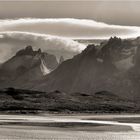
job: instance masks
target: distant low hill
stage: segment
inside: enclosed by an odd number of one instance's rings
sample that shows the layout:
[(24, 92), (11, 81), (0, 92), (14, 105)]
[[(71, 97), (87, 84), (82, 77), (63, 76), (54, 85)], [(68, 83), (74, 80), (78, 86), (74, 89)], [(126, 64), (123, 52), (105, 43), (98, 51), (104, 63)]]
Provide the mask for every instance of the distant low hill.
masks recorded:
[(82, 112), (89, 113), (133, 113), (137, 112), (138, 113), (140, 111), (138, 106), (133, 102), (130, 100), (122, 99), (115, 95), (107, 91), (104, 91), (98, 92), (92, 95), (90, 95), (86, 93), (74, 93), (68, 94), (57, 90), (52, 92), (43, 92), (27, 90), (16, 89), (12, 88), (7, 88), (9, 89), (0, 90), (0, 99), (1, 97), (0, 104), (0, 111), (6, 112), (27, 113), (33, 113), (46, 112), (69, 113), (84, 113)]

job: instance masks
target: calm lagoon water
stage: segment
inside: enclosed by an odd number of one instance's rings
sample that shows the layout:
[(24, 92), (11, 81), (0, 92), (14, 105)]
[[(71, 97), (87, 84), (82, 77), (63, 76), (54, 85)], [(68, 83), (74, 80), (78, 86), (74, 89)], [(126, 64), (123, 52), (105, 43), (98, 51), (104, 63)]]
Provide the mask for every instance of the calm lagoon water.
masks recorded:
[[(64, 115), (52, 115), (47, 115), (0, 115), (0, 140), (7, 139), (16, 140), (20, 139), (21, 140), (29, 140), (36, 139), (43, 140), (41, 139), (56, 140), (140, 140), (140, 115), (70, 115), (72, 116)], [(122, 121), (119, 120), (124, 120)]]

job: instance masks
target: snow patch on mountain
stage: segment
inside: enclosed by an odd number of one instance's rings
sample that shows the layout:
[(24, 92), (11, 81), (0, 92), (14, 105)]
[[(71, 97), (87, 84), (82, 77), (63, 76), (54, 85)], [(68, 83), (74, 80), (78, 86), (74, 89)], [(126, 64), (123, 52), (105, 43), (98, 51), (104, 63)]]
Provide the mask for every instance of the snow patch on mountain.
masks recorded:
[(50, 73), (51, 72), (47, 67), (45, 64), (45, 61), (41, 59), (41, 63), (40, 67), (41, 71), (44, 76)]

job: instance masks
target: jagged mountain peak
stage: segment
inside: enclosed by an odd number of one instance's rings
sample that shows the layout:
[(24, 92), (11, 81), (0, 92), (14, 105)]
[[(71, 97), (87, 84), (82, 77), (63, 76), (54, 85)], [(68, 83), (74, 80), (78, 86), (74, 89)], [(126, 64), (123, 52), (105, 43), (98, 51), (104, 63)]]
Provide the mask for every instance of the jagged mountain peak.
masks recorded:
[(23, 49), (19, 50), (16, 54), (16, 56), (28, 55), (33, 56), (38, 55), (36, 54), (41, 54), (42, 52), (40, 48), (37, 50), (37, 51), (32, 49), (34, 48), (30, 45), (29, 45)]
[(29, 45), (24, 49), (27, 51), (33, 51), (33, 49), (31, 45)]
[(94, 55), (98, 52), (98, 48), (93, 44), (88, 45), (84, 50), (83, 50), (81, 54), (83, 55), (87, 55), (88, 54), (90, 56), (96, 56)]
[(39, 48), (37, 52), (40, 53), (42, 53), (41, 49)]
[(113, 37), (112, 37), (108, 40), (107, 44), (118, 44), (118, 45), (122, 43), (122, 39), (115, 36)]

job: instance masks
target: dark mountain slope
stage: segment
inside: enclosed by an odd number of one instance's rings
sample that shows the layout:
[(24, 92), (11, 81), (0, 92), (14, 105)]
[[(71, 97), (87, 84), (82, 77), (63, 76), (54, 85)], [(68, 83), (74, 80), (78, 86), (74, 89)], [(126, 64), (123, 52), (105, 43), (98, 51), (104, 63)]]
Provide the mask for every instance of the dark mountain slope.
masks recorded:
[(58, 63), (55, 56), (47, 53), (41, 52), (41, 51), (39, 48), (38, 51), (34, 51), (31, 46), (28, 46), (24, 49), (23, 49), (16, 53), (16, 55), (14, 56), (6, 62), (1, 65), (0, 72), (0, 79), (4, 85), (0, 84), (1, 87), (12, 86), (18, 86), (24, 85), (24, 83), (34, 80), (38, 80), (39, 79), (45, 75), (49, 73), (53, 70), (58, 66)]
[[(79, 90), (76, 91), (78, 91), (82, 90), (84, 92), (82, 88), (83, 86), (86, 93), (88, 89), (93, 88), (94, 85), (93, 80), (96, 81), (96, 84), (99, 80), (99, 82), (106, 77), (108, 77), (110, 74), (111, 71), (112, 75), (115, 70), (115, 68), (110, 62), (106, 60), (103, 64), (97, 61), (99, 60), (95, 59), (98, 57), (98, 51), (95, 46), (88, 46), (88, 48), (81, 53), (83, 54), (80, 54), (72, 59), (65, 62), (59, 67), (58, 67), (56, 71), (51, 73), (50, 75), (46, 77), (46, 80), (50, 82), (48, 84), (46, 88), (47, 90), (50, 86), (50, 89), (55, 89), (64, 90), (64, 91), (73, 92), (75, 88)], [(101, 77), (98, 77), (98, 75), (102, 74), (103, 73), (105, 74)], [(51, 84), (51, 79), (53, 79), (52, 83)], [(60, 85), (60, 89), (59, 89), (59, 85)], [(52, 75), (54, 78), (51, 77)], [(51, 78), (49, 79), (50, 76)], [(44, 80), (43, 83), (45, 82)], [(86, 86), (86, 90), (85, 88)]]

